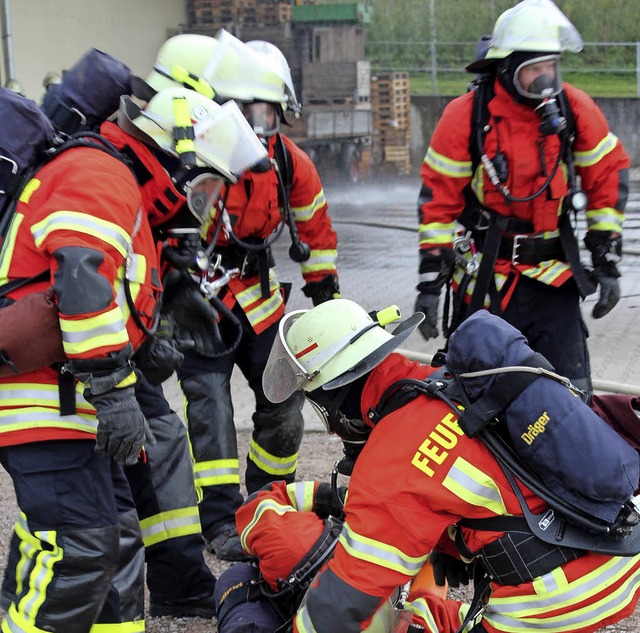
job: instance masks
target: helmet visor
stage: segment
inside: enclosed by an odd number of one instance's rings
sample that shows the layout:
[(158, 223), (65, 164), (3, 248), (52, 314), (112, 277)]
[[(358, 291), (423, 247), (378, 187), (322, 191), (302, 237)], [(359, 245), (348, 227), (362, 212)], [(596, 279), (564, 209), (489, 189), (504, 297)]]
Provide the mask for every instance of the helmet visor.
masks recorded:
[(262, 384), (265, 395), (271, 402), (278, 403), (282, 402), (295, 392), (301, 389), (305, 383), (312, 378), (286, 344), (286, 336), (293, 323), (308, 310), (298, 310), (285, 315), (280, 322), (277, 336), (272, 347), (263, 375)]

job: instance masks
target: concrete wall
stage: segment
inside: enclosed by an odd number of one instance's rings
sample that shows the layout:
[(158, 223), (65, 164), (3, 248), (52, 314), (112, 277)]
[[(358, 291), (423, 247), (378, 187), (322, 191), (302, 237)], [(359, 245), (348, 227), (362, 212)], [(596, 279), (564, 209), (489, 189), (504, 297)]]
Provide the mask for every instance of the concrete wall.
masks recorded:
[[(634, 98), (597, 98), (596, 101), (603, 111), (612, 130), (620, 139), (631, 158), (633, 167), (640, 166), (640, 99)], [(413, 96), (411, 100), (411, 126), (412, 132), (411, 147), (412, 165), (418, 170), (424, 156), (432, 133), (444, 107), (453, 98), (445, 97)]]
[[(118, 57), (136, 73), (147, 76), (159, 48), (170, 32), (181, 24), (186, 24), (186, 9), (184, 0), (4, 0), (9, 8), (15, 75), (27, 96), (39, 101), (43, 91), (42, 80), (47, 71), (59, 71), (69, 67), (88, 49), (97, 48)], [(1, 84), (6, 82), (4, 58), (2, 59)]]

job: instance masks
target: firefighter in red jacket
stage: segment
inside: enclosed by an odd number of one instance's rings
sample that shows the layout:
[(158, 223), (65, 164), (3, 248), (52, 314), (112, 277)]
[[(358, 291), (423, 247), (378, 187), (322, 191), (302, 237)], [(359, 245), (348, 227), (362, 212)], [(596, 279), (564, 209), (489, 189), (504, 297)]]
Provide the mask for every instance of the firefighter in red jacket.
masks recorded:
[[(66, 363), (0, 379), (5, 396), (1, 410), (5, 422), (0, 429), (0, 462), (12, 477), (22, 517), (15, 530), (21, 542), (16, 594), (2, 627), (8, 630), (37, 632), (52, 630), (86, 633), (96, 624), (110, 629), (126, 626), (128, 631), (144, 631), (143, 571), (144, 555), (138, 519), (121, 465), (136, 464), (145, 439), (145, 422), (134, 392), (139, 373), (131, 359), (153, 326), (160, 289), (158, 250), (150, 225), (169, 223), (174, 227), (192, 226), (206, 209), (191, 203), (186, 194), (206, 171), (220, 185), (219, 158), (207, 133), (189, 135), (189, 130), (211, 129), (220, 107), (208, 99), (182, 88), (157, 95), (143, 112), (129, 99), (123, 99), (120, 121), (131, 137), (130, 148), (136, 148), (136, 137), (151, 147), (174, 170), (166, 175), (169, 206), (164, 203), (148, 213), (137, 177), (141, 173), (135, 150), (129, 155), (133, 170), (114, 151), (88, 147), (69, 148), (39, 170), (25, 187), (0, 252), (1, 284), (34, 277), (34, 282), (8, 292), (9, 303), (51, 285), (56, 299)], [(180, 130), (188, 142), (178, 144)]]
[[(464, 436), (453, 409), (441, 399), (427, 396), (413, 398), (373, 423), (385, 391), (399, 379), (423, 379), (435, 371), (394, 352), (424, 317), (417, 313), (389, 333), (362, 308), (350, 301), (341, 299), (307, 310), (294, 311), (286, 315), (266, 368), (263, 382), (266, 395), (276, 403), (300, 388), (328, 427), (350, 445), (361, 445), (349, 483), (344, 525), (332, 559), (317, 577), (294, 621), (294, 631), (308, 633), (364, 630), (374, 613), (398, 587), (415, 577), (434, 548), (455, 555), (454, 538), (475, 555), (504, 536), (499, 532), (459, 524), (463, 520), (523, 515), (519, 501), (499, 464), (481, 441)], [(530, 578), (509, 585), (493, 581), (481, 611), (473, 612), (473, 633), (508, 633), (532, 631), (588, 633), (632, 614), (639, 596), (640, 556), (614, 557), (587, 552), (573, 559), (555, 545), (529, 556), (535, 543), (525, 539), (524, 547), (512, 541)], [(466, 618), (468, 606), (427, 593), (413, 597), (411, 608), (429, 633), (454, 633)], [(540, 498), (521, 486), (527, 504), (534, 513), (547, 507)], [(500, 573), (513, 572), (513, 557), (505, 558)]]
[[(482, 77), (475, 88), (447, 105), (433, 135), (421, 169), (422, 186), (418, 202), (420, 255), (417, 308), (427, 316), (419, 330), (427, 340), (438, 335), (437, 316), (441, 288), (450, 281), (454, 292), (451, 323), (443, 325), (447, 335), (469, 314), (485, 305), (523, 332), (535, 350), (545, 355), (559, 373), (568, 376), (580, 388), (590, 390), (590, 367), (586, 341), (588, 333), (580, 311), (580, 300), (600, 286), (599, 299), (592, 312), (594, 319), (604, 317), (620, 299), (617, 262), (621, 259), (621, 233), (627, 196), (629, 159), (617, 137), (610, 131), (602, 111), (587, 94), (561, 81), (558, 63), (561, 52), (582, 50), (581, 36), (551, 0), (523, 0), (498, 18), (485, 56), (466, 67)], [(581, 264), (571, 222), (574, 211), (582, 214), (588, 224), (584, 242), (592, 255), (593, 272), (587, 275)], [(464, 228), (456, 232), (458, 221)]]
[(178, 375), (186, 401), (186, 418), (195, 461), (195, 480), (203, 495), (199, 507), (203, 533), (210, 549), (221, 559), (234, 560), (244, 557), (234, 523), (234, 515), (242, 500), (230, 381), (235, 364), (239, 367), (255, 395), (256, 407), (246, 469), (246, 490), (253, 492), (269, 482), (281, 479), (293, 482), (303, 428), (302, 399), (298, 393), (276, 406), (265, 399), (261, 385), (262, 372), (285, 309), (285, 297), (275, 273), (270, 246), (284, 229), (292, 236), (291, 258), (300, 263), (305, 283), (303, 291), (316, 304), (339, 295), (336, 265), (337, 239), (329, 218), (322, 185), (314, 165), (305, 153), (279, 131), (285, 108), (295, 112), (298, 108), (288, 65), (279, 49), (265, 41), (244, 44), (223, 30), (216, 38), (194, 38), (194, 47), (199, 47), (203, 61), (200, 77), (191, 65), (188, 75), (179, 71), (181, 61), (167, 54), (146, 82), (155, 90), (179, 80), (197, 90), (210, 85), (218, 99), (235, 99), (269, 152), (269, 159), (244, 174), (237, 183), (222, 189), (221, 202), (211, 211), (206, 239), (219, 264), (209, 279), (214, 284), (225, 278), (229, 282), (216, 291), (216, 298), (230, 311), (219, 323), (221, 345), (186, 353)]

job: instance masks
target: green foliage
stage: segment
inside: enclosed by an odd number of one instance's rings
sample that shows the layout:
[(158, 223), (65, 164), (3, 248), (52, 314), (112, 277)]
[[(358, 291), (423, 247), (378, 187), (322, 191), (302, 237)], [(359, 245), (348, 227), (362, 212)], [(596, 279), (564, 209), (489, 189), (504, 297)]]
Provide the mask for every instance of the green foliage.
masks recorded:
[[(515, 4), (516, 0), (395, 0), (372, 0), (373, 19), (367, 30), (366, 53), (374, 71), (408, 70), (412, 77), (412, 93), (433, 93), (431, 74), (433, 49), (432, 39), (436, 38), (435, 57), (438, 71), (437, 94), (460, 94), (470, 77), (463, 72), (464, 66), (475, 57), (476, 44), (481, 35), (490, 34), (496, 19), (502, 12)], [(633, 43), (640, 40), (640, 30), (635, 12), (630, 13), (629, 0), (557, 0), (558, 6), (576, 26), (586, 43), (584, 51), (578, 55), (568, 54), (563, 57), (562, 67), (564, 76), (578, 76), (577, 84), (596, 96), (603, 94), (603, 90), (612, 90), (616, 96), (636, 96), (636, 48)], [(436, 17), (432, 22), (430, 13), (432, 6)]]

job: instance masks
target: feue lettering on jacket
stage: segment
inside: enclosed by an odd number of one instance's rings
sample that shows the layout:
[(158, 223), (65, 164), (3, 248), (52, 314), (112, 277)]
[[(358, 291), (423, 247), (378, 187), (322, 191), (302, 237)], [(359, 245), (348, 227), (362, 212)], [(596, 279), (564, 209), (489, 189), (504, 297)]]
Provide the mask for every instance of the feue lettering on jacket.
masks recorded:
[(458, 425), (457, 418), (454, 413), (448, 413), (441, 420), (422, 443), (410, 463), (431, 478), (435, 473), (434, 468), (441, 465), (445, 462), (451, 451), (458, 443), (458, 438), (464, 434)]

